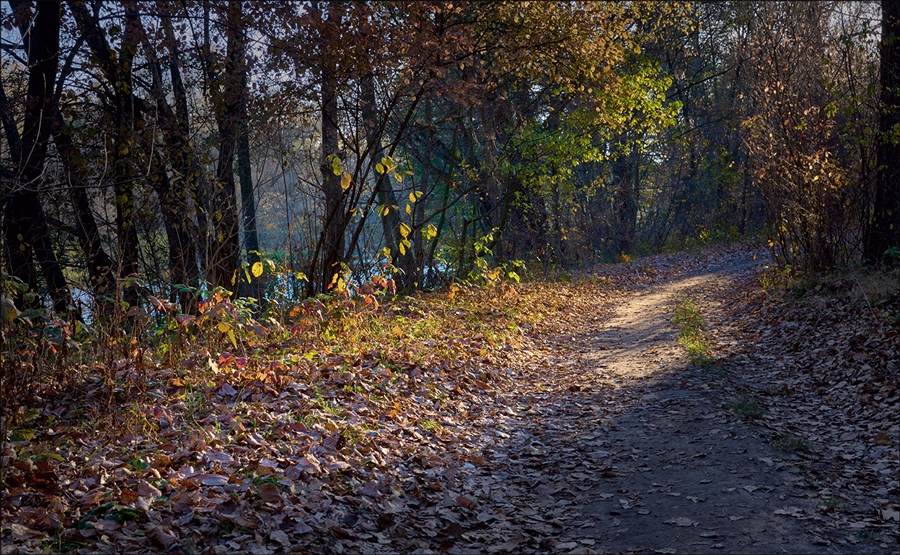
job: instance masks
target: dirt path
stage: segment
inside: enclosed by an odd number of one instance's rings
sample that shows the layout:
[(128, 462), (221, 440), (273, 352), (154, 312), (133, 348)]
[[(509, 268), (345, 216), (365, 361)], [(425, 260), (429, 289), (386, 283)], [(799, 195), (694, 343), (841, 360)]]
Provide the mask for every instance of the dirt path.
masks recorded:
[(835, 530), (819, 517), (803, 477), (804, 462), (799, 455), (777, 450), (761, 439), (728, 401), (733, 398), (733, 386), (725, 370), (700, 370), (687, 360), (670, 319), (676, 306), (687, 296), (704, 298), (703, 311), (715, 326), (718, 302), (728, 302), (728, 285), (755, 273), (757, 262), (746, 257), (686, 278), (665, 282), (627, 300), (603, 326), (580, 335), (562, 337), (556, 354), (568, 376), (534, 385), (533, 395), (482, 424), (493, 428), (483, 465), (465, 465), (454, 489), (445, 491), (444, 504), (424, 511), (446, 523), (442, 530), (427, 529), (411, 537), (409, 547), (451, 553), (510, 552), (617, 553), (887, 553), (887, 546), (861, 540), (858, 530)]

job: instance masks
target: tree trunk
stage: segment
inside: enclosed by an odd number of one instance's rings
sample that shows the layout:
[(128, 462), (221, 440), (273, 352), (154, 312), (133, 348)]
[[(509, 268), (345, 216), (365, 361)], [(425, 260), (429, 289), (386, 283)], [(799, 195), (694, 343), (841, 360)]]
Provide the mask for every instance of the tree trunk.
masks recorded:
[[(168, 239), (171, 285), (198, 285), (199, 277), (197, 262), (197, 231), (191, 218), (190, 193), (196, 182), (205, 181), (205, 175), (190, 143), (186, 99), (178, 65), (178, 57), (170, 21), (164, 18), (167, 40), (170, 44), (170, 70), (176, 104), (176, 111), (170, 105), (163, 88), (162, 69), (142, 28), (142, 36), (147, 54), (151, 59), (149, 66), (152, 76), (151, 93), (157, 104), (157, 115), (169, 152), (173, 178), (169, 179), (165, 162), (160, 160), (153, 160), (157, 169), (150, 180), (160, 200), (160, 207)], [(177, 294), (173, 291), (171, 297), (173, 301), (177, 298), (184, 313), (193, 311), (196, 295), (185, 291)]]
[[(374, 77), (372, 71), (366, 71), (361, 79), (360, 83), (362, 102), (362, 114), (366, 129), (366, 141), (371, 167), (374, 168), (382, 153), (381, 134), (383, 127), (379, 125), (379, 116), (377, 112)], [(400, 216), (398, 210), (392, 208), (384, 212), (379, 213), (385, 244), (389, 249), (392, 257), (397, 260), (399, 256), (400, 230)], [(377, 173), (374, 177), (379, 206), (388, 207), (399, 206), (396, 196), (388, 176), (380, 177)]]
[(619, 159), (614, 162), (613, 169), (615, 184), (615, 202), (618, 228), (616, 236), (616, 254), (627, 254), (632, 250), (635, 236), (637, 208), (636, 196), (637, 158), (634, 148), (629, 152), (623, 153)]
[[(335, 175), (330, 158), (339, 154), (338, 107), (336, 61), (326, 53), (322, 58), (321, 81), (321, 118), (322, 150), (320, 168), (323, 179), (323, 189), (325, 200), (324, 220), (321, 241), (321, 261), (319, 277), (319, 291), (325, 291), (332, 282), (335, 275), (340, 272), (340, 265), (343, 261), (344, 203), (341, 175)], [(329, 7), (329, 20), (333, 17), (337, 17), (335, 9)], [(328, 37), (324, 44), (329, 44), (334, 37)], [(329, 21), (332, 28), (336, 23)]]
[(132, 67), (137, 45), (137, 28), (135, 24), (136, 13), (132, 4), (126, 4), (126, 22), (124, 38), (120, 49), (117, 80), (113, 83), (116, 91), (115, 106), (115, 138), (113, 168), (113, 173), (116, 213), (116, 223), (119, 258), (119, 279), (127, 279), (123, 291), (123, 300), (130, 306), (135, 306), (139, 299), (137, 283), (133, 281), (137, 278), (139, 267), (139, 243), (136, 224), (137, 214), (133, 187), (136, 179), (136, 172), (133, 162), (138, 144), (138, 138), (135, 127), (135, 105), (133, 91)]
[[(4, 212), (5, 253), (10, 272), (32, 288), (36, 287), (35, 257), (44, 276), (55, 312), (65, 314), (74, 305), (61, 268), (51, 244), (49, 230), (37, 190), (44, 166), (49, 136), (57, 108), (54, 104), (54, 88), (58, 65), (61, 6), (57, 0), (37, 3), (37, 13), (31, 26), (22, 36), (28, 55), (29, 76), (26, 96), (23, 130), (18, 149), (11, 149), (19, 154), (18, 183), (10, 193)], [(7, 135), (19, 135), (17, 130), (7, 129)], [(21, 9), (20, 3), (11, 3), (14, 10)]]
[(212, 215), (213, 235), (212, 240), (211, 267), (212, 285), (232, 290), (235, 283), (240, 254), (234, 173), (234, 162), (237, 145), (237, 126), (240, 91), (239, 72), (244, 64), (243, 25), (241, 1), (233, 1), (229, 4), (228, 21), (226, 26), (227, 50), (224, 80), (216, 109), (219, 135), (219, 155), (212, 207), (215, 211)]
[(85, 171), (82, 154), (72, 140), (65, 128), (65, 122), (57, 109), (55, 126), (53, 132), (53, 137), (69, 182), (76, 219), (76, 235), (85, 257), (85, 263), (89, 279), (98, 310), (102, 313), (108, 312), (111, 307), (110, 301), (115, 298), (116, 282), (112, 260), (103, 247), (101, 240), (99, 228), (91, 208), (88, 190), (84, 185)]
[(248, 105), (249, 99), (248, 82), (248, 72), (246, 63), (242, 63), (239, 73), (239, 85), (240, 89), (237, 122), (238, 144), (237, 156), (238, 160), (238, 173), (241, 192), (241, 201), (244, 231), (244, 244), (247, 254), (247, 259), (251, 265), (260, 261), (259, 244), (257, 229), (255, 193), (252, 178), (249, 136)]
[[(900, 147), (894, 129), (900, 125), (900, 3), (882, 0), (881, 75), (881, 109), (876, 150), (877, 161), (874, 206), (874, 211), (864, 251), (865, 257), (872, 262), (887, 262), (892, 259), (884, 254), (893, 247), (900, 247), (900, 161)], [(898, 259), (894, 257), (895, 264)]]

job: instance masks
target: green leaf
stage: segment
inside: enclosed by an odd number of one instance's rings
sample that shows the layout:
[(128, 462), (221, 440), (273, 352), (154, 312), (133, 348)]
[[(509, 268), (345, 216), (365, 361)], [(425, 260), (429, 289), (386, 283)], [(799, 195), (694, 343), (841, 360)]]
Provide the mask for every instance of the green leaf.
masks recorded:
[(36, 436), (33, 430), (29, 429), (20, 429), (13, 431), (10, 435), (8, 440), (16, 442), (23, 441), (29, 441), (34, 440)]
[(33, 420), (39, 417), (41, 413), (41, 409), (33, 409), (35, 410), (30, 410), (26, 412), (23, 416), (23, 421), (25, 422)]

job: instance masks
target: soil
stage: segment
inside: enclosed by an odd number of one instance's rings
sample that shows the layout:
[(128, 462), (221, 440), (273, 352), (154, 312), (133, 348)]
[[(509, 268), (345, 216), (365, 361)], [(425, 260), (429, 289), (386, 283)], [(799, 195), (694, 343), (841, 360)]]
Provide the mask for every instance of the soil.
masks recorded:
[[(425, 510), (421, 517), (437, 516), (447, 525), (441, 530), (409, 528), (408, 538), (396, 538), (405, 551), (456, 553), (509, 552), (618, 553), (897, 553), (897, 544), (874, 531), (840, 526), (821, 516), (821, 501), (806, 476), (810, 471), (806, 455), (785, 445), (773, 445), (736, 400), (743, 377), (727, 365), (701, 368), (689, 361), (671, 319), (676, 306), (688, 297), (698, 303), (712, 330), (721, 327), (732, 293), (744, 280), (755, 279), (763, 257), (744, 254), (719, 265), (703, 268), (689, 276), (664, 281), (626, 299), (613, 314), (573, 335), (558, 337), (546, 353), (564, 371), (524, 378), (524, 395), (508, 403), (507, 414), (484, 420), (486, 455), (482, 465), (464, 464), (439, 506)], [(735, 343), (724, 328), (715, 339), (720, 344)]]

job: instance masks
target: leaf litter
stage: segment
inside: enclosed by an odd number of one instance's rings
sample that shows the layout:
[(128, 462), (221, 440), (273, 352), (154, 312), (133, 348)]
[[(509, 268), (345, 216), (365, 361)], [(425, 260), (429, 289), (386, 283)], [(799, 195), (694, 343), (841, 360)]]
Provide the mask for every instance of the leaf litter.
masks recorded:
[[(616, 427), (615, 418), (644, 399), (644, 386), (625, 388), (623, 376), (583, 372), (584, 338), (596, 339), (622, 299), (721, 260), (746, 256), (747, 251), (712, 250), (706, 253), (659, 256), (601, 268), (602, 275), (587, 274), (570, 283), (526, 284), (494, 293), (467, 289), (454, 304), (443, 298), (410, 300), (382, 309), (405, 322), (430, 322), (435, 313), (445, 328), (414, 336), (399, 325), (388, 328), (397, 344), (382, 349), (327, 345), (309, 339), (256, 344), (238, 366), (231, 358), (202, 353), (175, 369), (159, 361), (145, 394), (135, 394), (117, 415), (103, 415), (97, 394), (74, 398), (50, 391), (37, 419), (25, 421), (25, 407), (3, 447), (2, 553), (51, 549), (79, 553), (174, 550), (186, 553), (276, 553), (288, 548), (316, 552), (467, 551), (596, 553), (605, 538), (594, 536), (583, 506), (594, 496), (616, 502), (618, 512), (651, 515), (640, 495), (615, 487), (618, 478), (654, 469), (619, 464), (629, 454), (616, 451), (605, 436)], [(877, 459), (872, 476), (885, 484), (879, 511), (836, 521), (842, 524), (896, 522), (896, 483), (884, 478), (897, 462), (889, 454)], [(875, 433), (866, 449), (839, 450), (842, 465), (856, 464), (886, 440)], [(896, 411), (896, 394), (882, 380), (878, 389), (861, 390), (876, 404)], [(760, 351), (728, 353), (730, 363), (764, 353)], [(861, 490), (847, 471), (841, 475), (848, 493)], [(745, 292), (758, 311), (776, 310)], [(674, 526), (696, 526), (697, 522), (685, 517), (673, 519)], [(822, 511), (844, 515), (841, 502)], [(767, 429), (787, 424), (768, 416)], [(799, 380), (784, 378), (789, 388), (798, 389)], [(647, 352), (640, 356), (652, 362), (659, 353)], [(619, 515), (611, 515), (610, 525), (621, 526)], [(90, 373), (82, 369), (85, 384), (91, 384)], [(872, 429), (852, 427), (855, 434)], [(671, 485), (652, 484), (662, 491)]]

